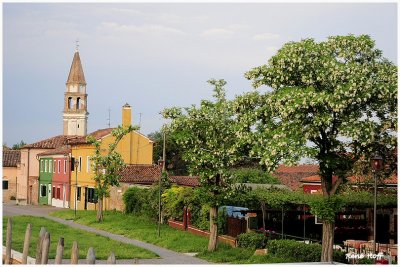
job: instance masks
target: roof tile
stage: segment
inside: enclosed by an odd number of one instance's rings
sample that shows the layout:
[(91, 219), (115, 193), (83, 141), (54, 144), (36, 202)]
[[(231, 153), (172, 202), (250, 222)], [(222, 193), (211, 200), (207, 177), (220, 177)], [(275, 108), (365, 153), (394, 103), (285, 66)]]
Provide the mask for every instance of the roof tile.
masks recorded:
[(19, 164), (21, 160), (21, 151), (19, 150), (3, 150), (3, 167), (17, 167), (17, 164)]

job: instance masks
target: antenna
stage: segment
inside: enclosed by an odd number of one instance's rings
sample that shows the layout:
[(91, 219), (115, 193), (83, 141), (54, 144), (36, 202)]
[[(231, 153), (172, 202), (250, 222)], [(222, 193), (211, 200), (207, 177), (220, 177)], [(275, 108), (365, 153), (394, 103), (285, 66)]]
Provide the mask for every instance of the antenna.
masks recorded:
[(138, 132), (140, 132), (141, 126), (141, 121), (142, 113), (139, 113), (139, 127)]
[(108, 128), (111, 128), (111, 121), (110, 116), (111, 110), (109, 107), (108, 112), (108, 120), (107, 118), (108, 122)]

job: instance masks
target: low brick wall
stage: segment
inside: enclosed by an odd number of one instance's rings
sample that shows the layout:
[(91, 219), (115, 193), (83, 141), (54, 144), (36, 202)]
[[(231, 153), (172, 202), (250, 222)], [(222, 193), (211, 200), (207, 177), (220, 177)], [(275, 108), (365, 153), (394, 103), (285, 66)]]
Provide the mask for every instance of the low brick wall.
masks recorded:
[(182, 222), (175, 221), (171, 220), (168, 220), (168, 223), (170, 227), (180, 230), (185, 230)]
[[(224, 243), (225, 243), (233, 247), (237, 247), (237, 243), (236, 238), (228, 236), (223, 235), (219, 235), (221, 236), (218, 236), (218, 241)], [(201, 230), (189, 225), (187, 231), (193, 234), (200, 236), (209, 237), (210, 233), (207, 231)], [(168, 222), (170, 227), (181, 230), (184, 230), (183, 222), (173, 221), (174, 220), (169, 220)]]

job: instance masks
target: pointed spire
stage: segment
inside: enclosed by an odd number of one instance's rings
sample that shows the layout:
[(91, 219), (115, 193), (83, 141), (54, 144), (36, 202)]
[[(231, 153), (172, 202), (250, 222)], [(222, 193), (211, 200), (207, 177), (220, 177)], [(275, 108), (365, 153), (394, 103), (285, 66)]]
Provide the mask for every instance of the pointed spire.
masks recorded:
[(74, 56), (67, 82), (67, 84), (82, 84), (86, 85), (86, 83), (83, 70), (80, 58), (79, 53), (76, 49)]

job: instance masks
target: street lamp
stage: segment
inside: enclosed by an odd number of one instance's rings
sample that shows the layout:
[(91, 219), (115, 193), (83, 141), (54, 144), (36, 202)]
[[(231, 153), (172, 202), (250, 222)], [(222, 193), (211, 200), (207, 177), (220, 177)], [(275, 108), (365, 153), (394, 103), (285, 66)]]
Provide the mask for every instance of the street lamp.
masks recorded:
[(158, 229), (158, 237), (160, 237), (160, 232), (161, 216), (161, 181), (163, 172), (163, 168), (164, 162), (161, 158), (158, 161), (158, 165), (160, 166), (160, 170), (159, 187), (159, 212)]
[(75, 187), (75, 193), (74, 210), (74, 217), (76, 221), (77, 204), (77, 190), (78, 186), (77, 179), (77, 173), (79, 165), (79, 161), (77, 161), (77, 160), (73, 158), (74, 165), (75, 169), (75, 176), (76, 180)]
[(373, 250), (375, 254), (376, 252), (376, 229), (377, 209), (377, 171), (381, 170), (383, 165), (383, 158), (378, 154), (376, 154), (371, 158), (370, 162), (373, 174), (374, 174), (374, 206), (373, 221), (374, 219), (373, 226)]

